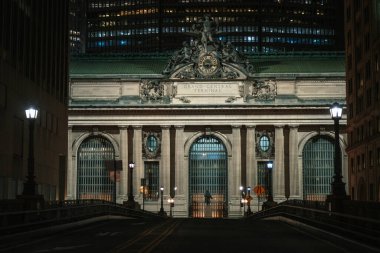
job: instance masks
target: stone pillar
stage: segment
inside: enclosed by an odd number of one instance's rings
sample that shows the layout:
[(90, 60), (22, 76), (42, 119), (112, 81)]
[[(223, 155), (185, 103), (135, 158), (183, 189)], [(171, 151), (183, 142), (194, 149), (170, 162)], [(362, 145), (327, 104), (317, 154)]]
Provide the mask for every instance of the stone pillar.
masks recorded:
[(119, 194), (120, 194), (119, 198), (121, 199), (121, 203), (127, 200), (128, 192), (128, 169), (129, 171), (128, 163), (129, 165), (128, 156), (128, 126), (121, 126), (119, 127), (120, 131), (120, 158), (122, 162), (122, 170), (120, 173), (120, 190)]
[(161, 158), (160, 179), (160, 183), (164, 188), (164, 195), (166, 199), (170, 194), (170, 143), (170, 126), (165, 125), (167, 126), (161, 126), (162, 131), (161, 152)]
[(73, 152), (72, 147), (73, 143), (72, 138), (72, 126), (68, 126), (68, 144), (67, 163), (67, 188), (66, 199), (69, 200), (75, 199), (75, 190), (73, 182), (76, 181), (76, 177), (74, 174), (74, 170), (73, 165), (75, 164), (73, 161)]
[(290, 186), (289, 197), (292, 198), (299, 198), (301, 197), (300, 188), (300, 176), (301, 174), (298, 167), (298, 125), (289, 125), (290, 130), (289, 133), (289, 188)]
[(283, 201), (285, 198), (285, 179), (284, 156), (284, 138), (283, 125), (276, 125), (275, 128), (275, 162), (273, 170), (273, 193), (274, 201)]
[(236, 216), (240, 216), (240, 190), (239, 188), (242, 183), (241, 180), (241, 125), (233, 125), (232, 128), (232, 168), (229, 169), (229, 179), (228, 183), (229, 189), (229, 199), (231, 204), (230, 209), (229, 216), (231, 217)]
[(186, 200), (187, 196), (184, 194), (188, 192), (188, 173), (185, 173), (184, 169), (188, 169), (183, 167), (185, 163), (184, 150), (184, 126), (180, 125), (175, 126), (176, 131), (175, 136), (175, 180), (174, 185), (176, 185), (177, 189), (175, 197), (175, 217), (188, 217), (188, 210), (189, 206)]
[(257, 185), (257, 170), (256, 151), (255, 130), (255, 126), (253, 125), (248, 125), (250, 126), (245, 126), (247, 127), (246, 144), (246, 176), (247, 180), (246, 182), (246, 186), (251, 186), (253, 190), (253, 188)]
[(134, 133), (133, 136), (133, 161), (135, 165), (132, 176), (133, 188), (133, 194), (136, 201), (139, 196), (140, 179), (144, 177), (144, 164), (142, 158), (142, 126), (133, 126)]
[(182, 196), (183, 198), (186, 191), (187, 193), (187, 188), (188, 178), (184, 179), (184, 170), (183, 166), (184, 162), (184, 126), (175, 126), (176, 131), (175, 138), (175, 181), (174, 183), (177, 187), (176, 198)]

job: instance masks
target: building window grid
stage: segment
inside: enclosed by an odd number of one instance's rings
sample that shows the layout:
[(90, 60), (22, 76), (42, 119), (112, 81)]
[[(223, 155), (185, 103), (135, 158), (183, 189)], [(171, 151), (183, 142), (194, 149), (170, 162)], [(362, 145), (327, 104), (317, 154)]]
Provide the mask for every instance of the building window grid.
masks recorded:
[(325, 137), (315, 137), (307, 142), (303, 151), (303, 195), (305, 200), (315, 200), (324, 201), (326, 197), (331, 191), (331, 187), (332, 177), (334, 173), (334, 167), (333, 169), (334, 159), (334, 147), (333, 143), (329, 138)]
[(191, 205), (191, 217), (204, 217), (204, 194), (207, 190), (213, 195), (213, 200), (211, 204), (212, 208), (212, 217), (221, 217), (225, 216), (226, 208), (228, 201), (227, 197), (228, 183), (227, 153), (224, 145), (220, 140), (213, 136), (202, 136), (195, 141), (192, 145), (189, 152), (189, 197)]
[(159, 194), (159, 162), (155, 161), (147, 161), (145, 162), (144, 163), (144, 175), (146, 186), (145, 184), (144, 194), (145, 200), (151, 201), (155, 201), (158, 200)]
[(91, 137), (82, 143), (78, 151), (78, 159), (77, 164), (78, 168), (77, 177), (77, 199), (101, 199), (110, 201), (112, 200), (112, 196), (114, 184), (111, 180), (109, 171), (106, 167), (106, 160), (114, 160), (114, 149), (111, 143), (107, 140), (101, 137)]
[[(140, 2), (136, 2), (124, 4), (117, 1), (106, 4), (101, 2), (91, 2), (88, 9), (103, 9), (90, 12), (93, 16), (89, 15), (89, 27), (105, 27), (106, 29), (110, 27), (146, 25), (151, 23), (158, 24), (158, 20), (155, 15), (159, 12), (158, 4), (154, 2), (150, 3)], [(325, 3), (319, 6), (319, 3), (315, 3), (312, 11), (309, 7), (296, 10), (287, 11), (295, 17), (290, 20), (290, 26), (265, 26), (260, 29), (268, 33), (304, 35), (313, 35), (309, 38), (298, 38), (287, 37), (283, 43), (280, 35), (268, 40), (277, 41), (271, 43), (292, 44), (302, 44), (326, 47), (325, 46), (335, 45), (335, 37), (336, 33), (335, 29), (330, 28), (324, 23), (320, 25), (326, 27), (304, 27), (311, 24), (302, 19), (308, 12), (319, 15), (325, 15), (331, 5)], [(192, 15), (203, 15), (203, 13), (214, 13), (220, 25), (219, 30), (223, 32), (237, 33), (246, 32), (251, 32), (255, 33), (259, 30), (258, 26), (247, 25), (239, 26), (229, 26), (225, 24), (244, 20), (248, 23), (251, 19), (248, 15), (261, 12), (258, 7), (246, 8), (233, 8), (229, 7), (223, 9), (219, 7), (212, 8), (192, 9), (195, 7), (190, 6), (183, 10), (189, 14), (181, 19), (180, 23), (184, 22), (189, 23), (198, 21), (200, 17)], [(113, 47), (123, 47), (123, 43), (118, 43), (114, 41), (95, 44), (90, 42), (88, 46), (94, 49), (99, 48), (100, 51)], [(165, 33), (181, 33), (190, 31), (190, 26), (170, 27), (167, 31), (166, 27), (161, 30)], [(177, 11), (170, 7), (163, 6), (163, 11), (169, 16), (164, 19), (163, 26), (173, 23), (173, 19), (168, 15), (174, 15)], [(286, 45), (282, 45), (277, 48), (267, 46), (263, 52), (272, 52), (283, 51)], [(150, 31), (145, 28), (136, 28), (142, 30), (137, 33), (143, 35), (158, 33), (158, 27)], [(238, 46), (238, 48), (245, 52), (258, 52), (255, 47), (248, 49)], [(148, 40), (137, 42), (137, 46), (144, 48), (149, 48), (146, 44)], [(252, 39), (248, 36), (243, 41), (249, 43), (257, 43), (256, 38)], [(229, 16), (228, 13), (248, 13), (241, 16)], [(138, 19), (137, 15), (149, 15), (148, 19)], [(270, 8), (276, 8), (277, 7), (263, 8), (263, 10), (274, 11)], [(107, 11), (109, 7), (116, 8), (115, 11)], [(139, 9), (126, 9), (126, 5), (129, 8), (142, 7)], [(296, 4), (310, 5), (303, 2)], [(187, 3), (193, 3), (190, 1), (184, 1)], [(99, 23), (95, 21), (101, 19)], [(135, 43), (131, 43), (132, 48)], [(96, 12), (101, 13), (93, 15)], [(110, 35), (111, 38), (116, 35)], [(298, 24), (300, 26), (292, 26)]]
[(270, 194), (273, 195), (273, 187), (269, 187), (273, 185), (272, 182), (272, 172), (274, 168), (270, 169), (267, 166), (268, 161), (259, 161), (257, 165), (257, 184), (264, 187), (266, 192), (265, 193), (268, 197), (269, 193), (269, 189), (271, 191)]

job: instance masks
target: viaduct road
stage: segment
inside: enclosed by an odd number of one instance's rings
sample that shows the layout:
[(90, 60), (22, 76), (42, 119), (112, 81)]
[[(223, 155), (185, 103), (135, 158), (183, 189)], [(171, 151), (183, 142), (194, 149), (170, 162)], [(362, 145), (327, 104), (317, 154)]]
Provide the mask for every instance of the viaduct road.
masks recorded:
[(253, 253), (298, 253), (331, 253), (350, 252), (355, 253), (380, 252), (379, 250), (321, 231), (276, 220), (217, 219), (169, 219), (162, 221), (153, 221), (118, 218), (114, 218), (80, 227), (71, 228), (60, 232), (52, 232), (47, 235), (37, 235), (37, 233), (29, 233), (19, 236), (1, 240), (0, 252), (26, 252), (30, 253), (51, 252), (76, 252), (85, 253), (90, 252), (115, 253), (119, 252), (134, 253), (208, 253), (212, 252)]

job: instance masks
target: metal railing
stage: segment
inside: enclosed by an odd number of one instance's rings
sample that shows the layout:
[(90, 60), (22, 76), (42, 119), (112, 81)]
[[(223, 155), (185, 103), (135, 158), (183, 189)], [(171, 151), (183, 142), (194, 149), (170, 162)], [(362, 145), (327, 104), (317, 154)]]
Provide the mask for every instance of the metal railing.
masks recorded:
[(28, 231), (36, 229), (68, 223), (105, 215), (117, 215), (138, 218), (161, 219), (164, 217), (145, 211), (126, 208), (125, 206), (102, 200), (72, 200), (70, 201), (54, 201), (46, 202), (43, 209), (23, 211), (1, 212), (0, 215), (0, 235), (4, 235)]

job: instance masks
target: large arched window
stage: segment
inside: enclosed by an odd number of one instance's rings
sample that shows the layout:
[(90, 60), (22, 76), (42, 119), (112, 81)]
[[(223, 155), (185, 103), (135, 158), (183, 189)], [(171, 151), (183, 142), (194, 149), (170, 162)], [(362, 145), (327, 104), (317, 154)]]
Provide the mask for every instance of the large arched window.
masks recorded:
[(110, 201), (112, 200), (112, 196), (114, 184), (110, 178), (110, 172), (109, 168), (106, 168), (106, 161), (114, 159), (114, 149), (111, 143), (106, 138), (95, 136), (97, 137), (90, 137), (83, 141), (78, 150), (77, 169), (77, 199), (101, 199)]
[(334, 171), (334, 143), (332, 139), (328, 137), (322, 136), (316, 136), (309, 140), (305, 145), (303, 152), (303, 196), (305, 200), (315, 200), (324, 201), (331, 192), (331, 183), (333, 179)]
[[(223, 217), (227, 215), (227, 185), (228, 181), (227, 164), (227, 152), (223, 143), (217, 138), (213, 136), (202, 136), (195, 141), (190, 148), (189, 157), (189, 188), (190, 210), (190, 217)], [(210, 192), (213, 197), (209, 206), (205, 205), (205, 192)], [(210, 209), (210, 214), (207, 214), (206, 209)]]

